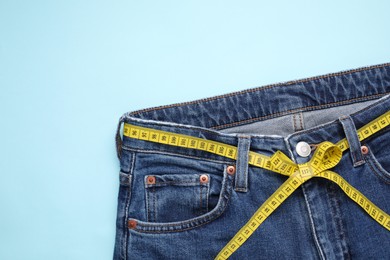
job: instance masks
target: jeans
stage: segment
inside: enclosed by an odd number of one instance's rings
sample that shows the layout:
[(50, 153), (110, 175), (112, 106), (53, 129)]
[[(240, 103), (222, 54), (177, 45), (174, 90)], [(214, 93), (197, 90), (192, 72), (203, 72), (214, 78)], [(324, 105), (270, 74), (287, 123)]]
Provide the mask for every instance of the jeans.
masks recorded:
[[(213, 259), (229, 241), (251, 217), (261, 204), (288, 178), (268, 170), (248, 165), (248, 152), (252, 151), (270, 156), (279, 150), (296, 163), (304, 163), (310, 160), (310, 149), (324, 141), (335, 143), (344, 138), (348, 139), (349, 149), (344, 152), (341, 160), (332, 170), (340, 175), (386, 213), (390, 214), (390, 127), (386, 127), (363, 141), (359, 141), (356, 130), (390, 110), (390, 63), (388, 63), (298, 80), (269, 85), (214, 97), (183, 103), (151, 108), (125, 113), (119, 120), (116, 138), (117, 152), (120, 163), (119, 188), (114, 259)], [(230, 259), (390, 259), (390, 232), (376, 222), (335, 184), (323, 178), (313, 178), (303, 184), (275, 210), (243, 245), (231, 255)], [(122, 123), (130, 123), (134, 125), (212, 140), (237, 147), (237, 159), (232, 159), (203, 151), (129, 138), (120, 134)], [(227, 174), (233, 165), (236, 174)], [(369, 148), (362, 153), (362, 146)]]

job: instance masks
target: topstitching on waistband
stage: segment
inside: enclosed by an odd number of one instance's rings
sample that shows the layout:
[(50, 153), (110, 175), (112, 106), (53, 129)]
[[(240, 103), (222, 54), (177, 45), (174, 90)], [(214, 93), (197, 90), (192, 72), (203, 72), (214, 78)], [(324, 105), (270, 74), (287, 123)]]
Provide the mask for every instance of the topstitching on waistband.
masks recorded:
[(276, 117), (300, 111), (309, 111), (376, 99), (390, 93), (390, 63), (365, 67), (297, 80), (273, 84), (218, 96), (187, 102), (145, 109), (127, 113), (127, 116), (143, 119), (185, 124), (215, 129), (222, 129)]

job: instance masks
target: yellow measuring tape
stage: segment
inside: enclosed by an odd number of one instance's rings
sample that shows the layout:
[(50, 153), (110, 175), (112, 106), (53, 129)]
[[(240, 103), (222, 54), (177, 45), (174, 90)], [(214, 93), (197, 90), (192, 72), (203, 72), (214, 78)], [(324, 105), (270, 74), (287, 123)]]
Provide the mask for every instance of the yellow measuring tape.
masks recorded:
[[(219, 253), (215, 259), (226, 259), (238, 249), (254, 232), (269, 215), (302, 184), (313, 177), (319, 177), (327, 179), (337, 184), (343, 190), (345, 194), (360, 206), (377, 222), (385, 228), (390, 231), (390, 216), (379, 208), (338, 174), (329, 170), (338, 164), (342, 156), (342, 152), (349, 148), (346, 137), (335, 144), (325, 141), (318, 145), (310, 161), (302, 164), (297, 164), (279, 150), (270, 157), (262, 154), (250, 151), (249, 154), (249, 164), (282, 174), (290, 177), (258, 208), (258, 209), (250, 219), (236, 234)], [(174, 146), (189, 148), (206, 151), (212, 153), (233, 159), (237, 159), (237, 147), (214, 141), (190, 136), (143, 127), (132, 125), (125, 122), (123, 134), (128, 137), (153, 142)], [(357, 130), (359, 140), (361, 141), (390, 125), (390, 111), (389, 111)]]

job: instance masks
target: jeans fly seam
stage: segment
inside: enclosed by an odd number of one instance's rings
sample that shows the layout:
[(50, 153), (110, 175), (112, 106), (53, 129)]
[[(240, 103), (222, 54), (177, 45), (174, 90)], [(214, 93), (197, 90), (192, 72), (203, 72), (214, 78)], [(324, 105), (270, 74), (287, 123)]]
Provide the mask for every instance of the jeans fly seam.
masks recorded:
[[(322, 259), (325, 259), (317, 236), (316, 231), (312, 217), (310, 206), (307, 199), (304, 187), (304, 185), (301, 185), (301, 187), (304, 197), (306, 205), (307, 210), (308, 210), (311, 227), (317, 249), (319, 252)], [(293, 155), (293, 153), (288, 141), (287, 138), (284, 138), (285, 144), (287, 148), (291, 158), (294, 163), (296, 163), (296, 161)]]
[(346, 231), (343, 224), (341, 215), (341, 210), (339, 197), (337, 196), (336, 191), (335, 185), (334, 183), (330, 183), (330, 195), (327, 196), (330, 197), (331, 205), (333, 204), (336, 211), (331, 210), (331, 213), (336, 222), (335, 224), (336, 224), (339, 230), (338, 235), (339, 235), (337, 239), (339, 243), (340, 248), (343, 255), (347, 254), (347, 259), (351, 259), (349, 252), (347, 243), (345, 242), (347, 238), (346, 233)]
[[(339, 243), (340, 243), (340, 241), (337, 235), (336, 236), (338, 230), (337, 229), (337, 225), (335, 222), (335, 221), (337, 217), (334, 211), (336, 210), (333, 206), (334, 203), (332, 195), (333, 190), (332, 183), (330, 183), (326, 193), (327, 199), (328, 197), (327, 203), (330, 208), (331, 219), (333, 228), (335, 229), (335, 239), (337, 243), (336, 244), (340, 251), (341, 250), (342, 252), (342, 248)], [(330, 192), (327, 191), (330, 190)]]
[(315, 227), (313, 217), (308, 200), (307, 199), (307, 194), (306, 196), (304, 185), (301, 185), (304, 196), (305, 202), (308, 210), (310, 222), (314, 238), (317, 249), (319, 251), (321, 258), (325, 260), (326, 259), (325, 257), (319, 241), (317, 236), (317, 232)]
[[(341, 249), (345, 249), (345, 254), (347, 254), (347, 259), (351, 259), (351, 254), (350, 256), (347, 240), (346, 230), (345, 228), (341, 216), (339, 215), (337, 220), (340, 228), (340, 235), (341, 245), (345, 247)], [(335, 197), (337, 211), (340, 215), (341, 214), (342, 210), (341, 212), (340, 200), (336, 199), (339, 197)]]
[[(301, 185), (301, 187), (304, 197), (307, 209), (309, 214), (309, 218), (313, 235), (316, 247), (319, 252), (321, 258), (324, 259), (325, 259), (324, 255), (323, 254), (321, 246), (320, 246), (316, 232), (316, 231), (312, 217), (312, 215), (308, 201), (306, 195), (305, 190), (303, 185)], [(290, 154), (290, 156), (294, 163), (296, 163), (296, 161), (293, 155), (293, 153), (288, 141), (286, 137), (284, 140), (287, 148)]]

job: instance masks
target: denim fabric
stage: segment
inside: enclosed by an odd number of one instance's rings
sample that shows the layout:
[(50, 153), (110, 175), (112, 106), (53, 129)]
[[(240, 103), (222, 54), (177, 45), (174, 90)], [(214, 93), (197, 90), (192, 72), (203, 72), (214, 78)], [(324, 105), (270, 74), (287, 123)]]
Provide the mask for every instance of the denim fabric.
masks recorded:
[[(384, 211), (390, 214), (390, 126), (382, 130), (360, 143), (355, 131), (372, 120), (390, 110), (390, 63), (310, 78), (275, 84), (196, 101), (152, 108), (126, 113), (120, 118), (116, 138), (117, 149), (120, 162), (118, 205), (114, 259), (213, 259), (267, 198), (285, 181), (288, 177), (260, 168), (248, 166), (248, 150), (271, 156), (279, 149), (297, 163), (308, 162), (312, 156), (300, 157), (296, 150), (297, 143), (303, 141), (313, 146), (324, 141), (337, 142), (346, 137), (351, 148), (345, 152), (339, 164), (333, 169)], [(231, 259), (390, 259), (390, 232), (376, 222), (335, 184), (320, 178), (312, 178), (295, 191), (255, 232), (231, 257)], [(145, 127), (194, 136), (233, 145), (238, 148), (238, 158), (234, 160), (203, 151), (166, 145), (140, 140), (121, 137), (120, 128), (123, 122)], [(236, 165), (236, 173), (232, 175), (227, 173), (229, 165)], [(366, 145), (369, 151), (366, 155), (361, 152), (360, 145)], [(136, 225), (131, 228), (127, 227), (129, 219)], [(198, 181), (206, 175), (207, 183)]]

